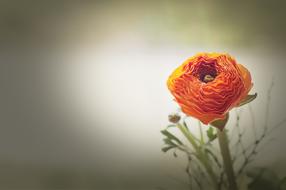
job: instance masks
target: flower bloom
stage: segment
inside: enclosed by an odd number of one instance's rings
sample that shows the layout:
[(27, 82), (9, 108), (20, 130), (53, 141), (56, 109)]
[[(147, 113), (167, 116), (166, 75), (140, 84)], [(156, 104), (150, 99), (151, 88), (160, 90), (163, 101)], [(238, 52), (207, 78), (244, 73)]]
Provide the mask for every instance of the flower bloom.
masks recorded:
[(209, 124), (213, 121), (220, 119), (224, 119), (227, 113), (233, 108), (239, 105), (240, 101), (245, 98), (252, 87), (251, 76), (249, 72), (245, 67), (237, 63), (229, 54), (209, 53), (200, 53), (188, 59), (172, 73), (168, 79), (167, 84), (168, 88), (181, 108), (184, 113), (190, 116), (192, 116), (198, 119), (205, 124)]

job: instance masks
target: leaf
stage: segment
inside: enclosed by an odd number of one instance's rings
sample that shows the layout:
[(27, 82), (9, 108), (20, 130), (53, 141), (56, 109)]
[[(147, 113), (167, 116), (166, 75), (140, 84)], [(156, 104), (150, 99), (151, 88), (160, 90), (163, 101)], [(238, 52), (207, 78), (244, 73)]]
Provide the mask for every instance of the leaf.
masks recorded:
[(218, 157), (213, 153), (211, 149), (206, 148), (205, 151), (207, 154), (211, 156), (216, 163), (219, 168), (222, 168), (222, 166), (220, 162), (219, 161)]
[(255, 95), (248, 95), (241, 101), (237, 107), (238, 107), (242, 106), (251, 102), (255, 99), (256, 99), (257, 95), (257, 93), (253, 94)]
[(176, 148), (173, 146), (167, 146), (169, 147), (165, 147), (161, 149), (163, 152), (166, 152), (173, 148)]
[(167, 128), (168, 129), (169, 128), (176, 127), (176, 125), (170, 124), (172, 125), (168, 125)]
[(213, 127), (209, 127), (209, 129), (205, 132), (207, 132), (207, 136), (208, 136), (210, 142), (211, 142), (216, 139), (217, 136), (214, 132), (214, 131)]
[(161, 133), (171, 140), (174, 140), (181, 145), (183, 144), (179, 139), (172, 134), (166, 130), (162, 130)]
[(229, 113), (227, 113), (224, 119), (222, 119), (216, 120), (209, 124), (221, 130), (223, 130), (229, 118)]
[(177, 146), (171, 139), (167, 138), (166, 138), (162, 140), (166, 143), (165, 144), (173, 146)]
[(189, 129), (187, 124), (184, 120), (183, 122), (183, 126), (189, 131)]

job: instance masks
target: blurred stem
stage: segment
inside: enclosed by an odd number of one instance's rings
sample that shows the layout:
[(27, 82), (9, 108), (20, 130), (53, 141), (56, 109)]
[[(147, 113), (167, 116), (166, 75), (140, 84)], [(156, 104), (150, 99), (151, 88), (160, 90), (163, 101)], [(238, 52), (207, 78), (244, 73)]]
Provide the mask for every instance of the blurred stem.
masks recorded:
[(204, 142), (204, 138), (202, 128), (201, 122), (198, 120), (198, 122), (200, 133), (200, 140), (202, 144), (206, 143)]
[(177, 124), (177, 126), (184, 135), (192, 145), (195, 150), (197, 151), (199, 148), (195, 141), (195, 139), (192, 133), (189, 132), (186, 127), (182, 126), (181, 124)]
[(186, 127), (182, 126), (181, 124), (177, 124), (177, 126), (183, 134), (186, 137), (193, 147), (196, 153), (196, 156), (197, 158), (204, 167), (205, 168), (207, 172), (210, 177), (213, 184), (214, 189), (216, 190), (220, 189), (218, 187), (217, 178), (214, 172), (206, 155), (202, 150), (197, 144), (193, 135), (190, 131), (188, 131)]
[(235, 179), (233, 167), (232, 161), (228, 144), (228, 141), (227, 136), (225, 130), (220, 131), (222, 130), (217, 129), (217, 133), (220, 149), (224, 164), (224, 169), (227, 176), (227, 177), (229, 184), (229, 189), (234, 190), (238, 190), (237, 184)]

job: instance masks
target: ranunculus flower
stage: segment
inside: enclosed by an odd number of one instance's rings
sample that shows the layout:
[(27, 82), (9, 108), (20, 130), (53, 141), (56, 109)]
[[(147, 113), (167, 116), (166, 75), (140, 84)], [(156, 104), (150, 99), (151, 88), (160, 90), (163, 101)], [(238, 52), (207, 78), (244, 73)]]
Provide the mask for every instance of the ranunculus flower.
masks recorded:
[(188, 59), (171, 74), (167, 82), (167, 86), (184, 113), (190, 116), (192, 116), (198, 119), (205, 124), (208, 124), (213, 121), (225, 118), (227, 113), (233, 108), (239, 105), (241, 101), (245, 98), (252, 87), (251, 76), (249, 72), (245, 67), (237, 63), (229, 54), (209, 53), (200, 53)]

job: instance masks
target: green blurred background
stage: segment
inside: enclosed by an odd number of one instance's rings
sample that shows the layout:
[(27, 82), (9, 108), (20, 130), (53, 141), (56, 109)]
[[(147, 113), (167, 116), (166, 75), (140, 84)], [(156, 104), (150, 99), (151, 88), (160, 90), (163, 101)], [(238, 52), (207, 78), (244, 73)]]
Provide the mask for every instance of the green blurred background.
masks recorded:
[[(114, 1), (22, 0), (0, 0), (0, 84), (1, 88), (0, 99), (0, 189), (154, 189), (162, 187), (168, 189), (187, 189), (187, 180), (184, 172), (185, 160), (183, 156), (176, 159), (161, 152), (163, 144), (160, 132), (168, 123), (166, 115), (177, 110), (177, 106), (168, 91), (165, 82), (172, 70), (189, 57), (198, 52), (228, 52), (251, 71), (254, 83), (253, 93), (258, 92), (259, 96), (252, 104), (259, 128), (264, 119), (267, 91), (274, 76), (275, 85), (272, 94), (270, 123), (273, 125), (285, 118), (286, 96), (285, 78), (286, 6), (285, 1), (211, 1), (171, 1), (167, 0), (149, 1)], [(286, 176), (285, 128), (281, 128), (269, 138), (274, 140), (264, 145), (254, 165), (272, 168), (281, 176)], [(242, 119), (246, 127), (250, 121), (247, 111)]]

